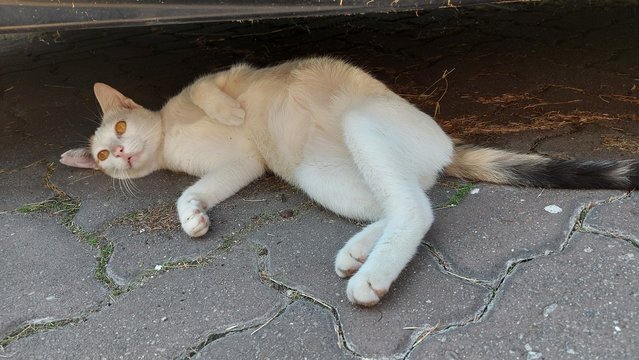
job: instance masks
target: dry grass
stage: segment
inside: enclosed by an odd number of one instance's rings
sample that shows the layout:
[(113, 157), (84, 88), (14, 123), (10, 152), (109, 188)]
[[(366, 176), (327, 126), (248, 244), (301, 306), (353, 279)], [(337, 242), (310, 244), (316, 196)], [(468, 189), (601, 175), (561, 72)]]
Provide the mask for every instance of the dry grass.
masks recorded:
[(118, 221), (118, 223), (125, 224), (131, 224), (137, 232), (152, 231), (166, 231), (180, 229), (180, 224), (174, 204), (162, 204), (162, 205), (151, 207), (147, 209), (133, 212), (125, 216)]
[(636, 137), (632, 137), (620, 135), (603, 135), (602, 138), (601, 146), (595, 150), (618, 150), (623, 152), (635, 154), (639, 154), (639, 141)]
[[(447, 93), (449, 87), (448, 76), (455, 71), (454, 67), (452, 70), (444, 70), (442, 76), (434, 82), (427, 88), (419, 94), (404, 93), (400, 92), (397, 94), (410, 100), (417, 105), (435, 105), (433, 116), (436, 117), (441, 113), (441, 102)], [(441, 82), (443, 85), (439, 86)]]
[(476, 115), (470, 115), (448, 120), (442, 120), (442, 125), (448, 132), (453, 134), (458, 133), (469, 135), (475, 135), (504, 134), (533, 130), (554, 130), (573, 125), (580, 125), (601, 122), (606, 122), (625, 119), (635, 121), (639, 120), (639, 115), (632, 114), (614, 115), (603, 113), (597, 113), (582, 111), (575, 111), (568, 113), (563, 113), (556, 111), (551, 111), (539, 115), (533, 116), (524, 121), (513, 121), (506, 123), (490, 123), (482, 120)]
[(493, 97), (479, 97), (473, 100), (476, 102), (487, 105), (504, 105), (511, 104), (516, 102), (529, 101), (531, 100), (540, 101), (540, 99), (531, 95), (528, 93), (524, 93), (522, 94), (504, 94), (499, 96)]
[(639, 105), (639, 98), (633, 96), (629, 96), (616, 94), (602, 94), (604, 95), (599, 95), (599, 98), (608, 103), (612, 100), (620, 101), (621, 102), (625, 102), (637, 105)]

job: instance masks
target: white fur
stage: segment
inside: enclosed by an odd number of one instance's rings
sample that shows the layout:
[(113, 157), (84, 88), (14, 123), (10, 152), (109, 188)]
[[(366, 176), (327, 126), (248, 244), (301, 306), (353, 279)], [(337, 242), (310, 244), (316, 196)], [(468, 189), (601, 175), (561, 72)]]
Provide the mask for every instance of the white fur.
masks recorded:
[[(146, 111), (120, 93), (100, 87), (96, 95), (105, 112), (103, 123), (92, 140), (91, 153), (95, 159), (100, 150), (123, 146), (125, 152), (130, 148), (138, 152), (129, 170), (126, 162), (114, 157), (97, 163), (107, 174), (117, 177), (138, 177), (160, 168), (181, 171), (201, 177), (196, 183), (187, 189), (177, 201), (178, 214), (185, 232), (191, 236), (201, 236), (207, 232), (209, 223), (206, 211), (233, 194), (269, 169), (289, 182), (301, 188), (318, 203), (343, 216), (373, 222), (350, 239), (336, 257), (335, 270), (342, 277), (352, 276), (347, 287), (348, 299), (354, 303), (367, 306), (377, 303), (413, 256), (421, 240), (433, 222), (431, 204), (424, 191), (433, 185), (442, 169), (451, 162), (453, 143), (429, 116), (418, 110), (360, 69), (331, 58), (313, 58), (289, 62), (270, 68), (256, 69), (241, 64), (227, 71), (202, 77), (171, 100), (158, 112)], [(120, 118), (128, 122), (127, 132), (118, 139), (112, 127)], [(74, 162), (65, 158), (67, 164)]]

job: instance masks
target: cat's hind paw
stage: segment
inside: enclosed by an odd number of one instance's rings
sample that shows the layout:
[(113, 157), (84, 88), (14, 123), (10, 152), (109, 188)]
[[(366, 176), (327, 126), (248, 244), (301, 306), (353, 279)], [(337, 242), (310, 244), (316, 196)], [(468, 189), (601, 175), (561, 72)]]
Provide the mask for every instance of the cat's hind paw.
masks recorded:
[(209, 228), (209, 218), (206, 213), (206, 209), (200, 201), (195, 200), (191, 200), (181, 204), (178, 202), (178, 214), (183, 229), (190, 237), (199, 237), (205, 235)]
[(347, 278), (353, 276), (357, 271), (363, 264), (366, 259), (366, 255), (362, 255), (358, 257), (353, 256), (346, 248), (342, 248), (338, 253), (335, 260), (335, 270), (338, 276), (342, 278)]
[(194, 84), (190, 92), (191, 99), (194, 104), (202, 109), (208, 117), (222, 124), (232, 126), (239, 126), (243, 124), (245, 119), (245, 111), (242, 107), (241, 103), (218, 88), (216, 84), (210, 81), (203, 80)]
[(375, 274), (365, 270), (360, 270), (348, 281), (347, 292), (347, 296), (350, 302), (359, 306), (368, 307), (376, 305), (387, 292), (388, 292), (391, 282), (385, 283), (385, 281), (380, 281), (376, 278)]
[(384, 223), (380, 221), (369, 225), (361, 231), (353, 236), (338, 253), (335, 260), (335, 270), (338, 276), (344, 278), (352, 276), (356, 273), (366, 260), (369, 254), (384, 228)]

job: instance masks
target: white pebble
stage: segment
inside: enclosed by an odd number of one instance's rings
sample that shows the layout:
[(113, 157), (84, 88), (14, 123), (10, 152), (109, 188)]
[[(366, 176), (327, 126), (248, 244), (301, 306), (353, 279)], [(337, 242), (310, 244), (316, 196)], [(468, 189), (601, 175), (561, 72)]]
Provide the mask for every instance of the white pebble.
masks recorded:
[(562, 210), (559, 206), (552, 204), (554, 205), (549, 205), (545, 207), (544, 206), (544, 210), (552, 214), (556, 214), (562, 212)]
[(478, 188), (474, 188), (469, 192), (474, 195), (474, 194), (478, 194), (480, 191), (480, 189)]
[(539, 352), (531, 351), (530, 350), (527, 354), (527, 360), (538, 360), (543, 359), (543, 354)]
[(547, 306), (543, 309), (543, 316), (546, 317), (547, 317), (558, 308), (558, 304), (554, 303)]
[(157, 271), (158, 271), (162, 270), (163, 266), (161, 265), (156, 265), (154, 269)]

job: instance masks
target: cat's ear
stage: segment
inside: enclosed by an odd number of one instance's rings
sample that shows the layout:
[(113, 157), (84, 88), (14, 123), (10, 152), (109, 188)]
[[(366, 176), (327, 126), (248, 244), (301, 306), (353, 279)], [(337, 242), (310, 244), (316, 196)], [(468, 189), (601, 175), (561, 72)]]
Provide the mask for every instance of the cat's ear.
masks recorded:
[(60, 162), (65, 165), (80, 168), (99, 169), (95, 161), (91, 155), (90, 150), (86, 148), (75, 148), (67, 151), (61, 155)]
[(94, 86), (94, 92), (97, 99), (104, 114), (105, 113), (111, 110), (126, 109), (132, 109), (141, 108), (141, 106), (136, 103), (131, 99), (125, 96), (121, 93), (108, 85), (101, 83), (96, 83)]

